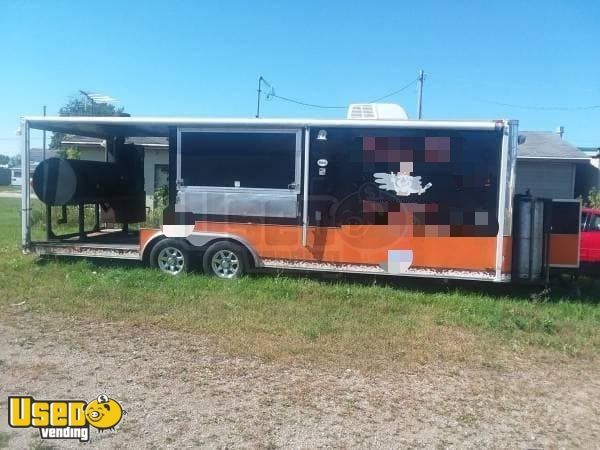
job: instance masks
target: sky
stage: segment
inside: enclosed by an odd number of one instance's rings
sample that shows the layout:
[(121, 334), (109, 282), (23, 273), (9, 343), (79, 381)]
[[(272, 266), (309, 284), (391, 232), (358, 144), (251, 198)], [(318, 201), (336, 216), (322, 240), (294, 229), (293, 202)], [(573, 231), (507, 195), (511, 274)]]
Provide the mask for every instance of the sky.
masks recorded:
[[(423, 91), (423, 119), (518, 119), (522, 130), (552, 130), (564, 125), (566, 139), (577, 146), (600, 147), (600, 0), (410, 1), (238, 1), (128, 1), (0, 0), (0, 153), (13, 155), (20, 145), (15, 133), (21, 115), (40, 115), (44, 104), (50, 116), (81, 89), (109, 95), (134, 116), (252, 117), (256, 112), (257, 80), (262, 74), (278, 95), (325, 106), (345, 106), (354, 102), (367, 102), (394, 91), (415, 80), (421, 68), (427, 73)], [(346, 110), (311, 108), (273, 98), (262, 102), (261, 117), (344, 118)], [(384, 101), (398, 103), (406, 109), (410, 118), (416, 118), (416, 83)], [(39, 133), (31, 137), (34, 145), (41, 143)]]

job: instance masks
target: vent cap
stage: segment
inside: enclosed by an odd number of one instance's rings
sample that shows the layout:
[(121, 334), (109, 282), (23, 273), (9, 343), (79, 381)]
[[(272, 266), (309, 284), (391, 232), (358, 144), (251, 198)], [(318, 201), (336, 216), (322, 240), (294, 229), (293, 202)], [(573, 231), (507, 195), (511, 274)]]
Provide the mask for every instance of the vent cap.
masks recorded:
[(348, 109), (347, 114), (347, 119), (362, 120), (407, 120), (408, 118), (405, 110), (400, 105), (391, 103), (366, 103), (362, 104), (358, 103), (356, 104), (351, 104)]

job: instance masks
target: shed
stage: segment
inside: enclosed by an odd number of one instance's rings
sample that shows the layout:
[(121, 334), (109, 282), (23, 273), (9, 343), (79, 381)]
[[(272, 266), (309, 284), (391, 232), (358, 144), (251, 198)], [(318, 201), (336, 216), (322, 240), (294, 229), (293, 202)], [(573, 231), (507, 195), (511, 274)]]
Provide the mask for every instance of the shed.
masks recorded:
[(575, 180), (578, 167), (582, 164), (589, 164), (589, 157), (574, 146), (562, 138), (559, 133), (534, 131), (524, 131), (520, 133), (522, 142), (518, 147), (516, 170), (516, 193), (523, 194), (529, 191), (533, 196), (558, 199), (568, 199), (575, 198)]

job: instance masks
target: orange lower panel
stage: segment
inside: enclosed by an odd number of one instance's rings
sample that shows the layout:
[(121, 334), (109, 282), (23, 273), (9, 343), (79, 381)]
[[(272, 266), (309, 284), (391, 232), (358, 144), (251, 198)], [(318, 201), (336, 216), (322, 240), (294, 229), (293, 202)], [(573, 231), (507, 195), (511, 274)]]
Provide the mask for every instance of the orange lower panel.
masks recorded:
[(488, 271), (495, 270), (496, 237), (451, 237), (429, 236), (422, 237), (404, 236), (406, 230), (403, 226), (385, 225), (350, 225), (337, 228), (309, 227), (307, 247), (302, 246), (302, 227), (298, 226), (210, 222), (195, 222), (195, 231), (230, 233), (242, 237), (251, 244), (261, 257), (300, 260), (364, 264), (378, 264), (388, 261), (388, 250), (413, 250), (412, 266), (419, 267)]
[(579, 244), (580, 234), (551, 234), (550, 236), (549, 265), (564, 266), (568, 266), (579, 267)]
[(140, 249), (144, 249), (145, 246), (148, 241), (159, 232), (161, 231), (157, 229), (154, 229), (142, 228), (139, 233)]

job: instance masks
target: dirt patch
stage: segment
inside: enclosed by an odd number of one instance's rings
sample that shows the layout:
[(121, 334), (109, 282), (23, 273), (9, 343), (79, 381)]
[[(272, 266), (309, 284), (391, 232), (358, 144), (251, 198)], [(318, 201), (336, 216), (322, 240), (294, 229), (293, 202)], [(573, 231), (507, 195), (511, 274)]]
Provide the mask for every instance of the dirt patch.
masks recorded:
[[(91, 400), (103, 392), (120, 401), (127, 413), (115, 432), (91, 433), (91, 445), (101, 447), (305, 447), (509, 447), (514, 448), (589, 447), (600, 441), (600, 370), (598, 361), (575, 360), (535, 361), (512, 359), (487, 367), (470, 362), (460, 363), (393, 364), (388, 370), (367, 371), (325, 364), (263, 361), (252, 357), (233, 357), (222, 351), (211, 338), (203, 335), (169, 331), (155, 326), (136, 327), (120, 322), (87, 322), (65, 317), (40, 317), (23, 306), (7, 307), (0, 311), (0, 406), (3, 418), (0, 422), (0, 444), (20, 449), (41, 444), (38, 431), (8, 429), (6, 417), (8, 394), (28, 394), (41, 399), (68, 398)], [(52, 446), (78, 446), (66, 441), (49, 441)]]

